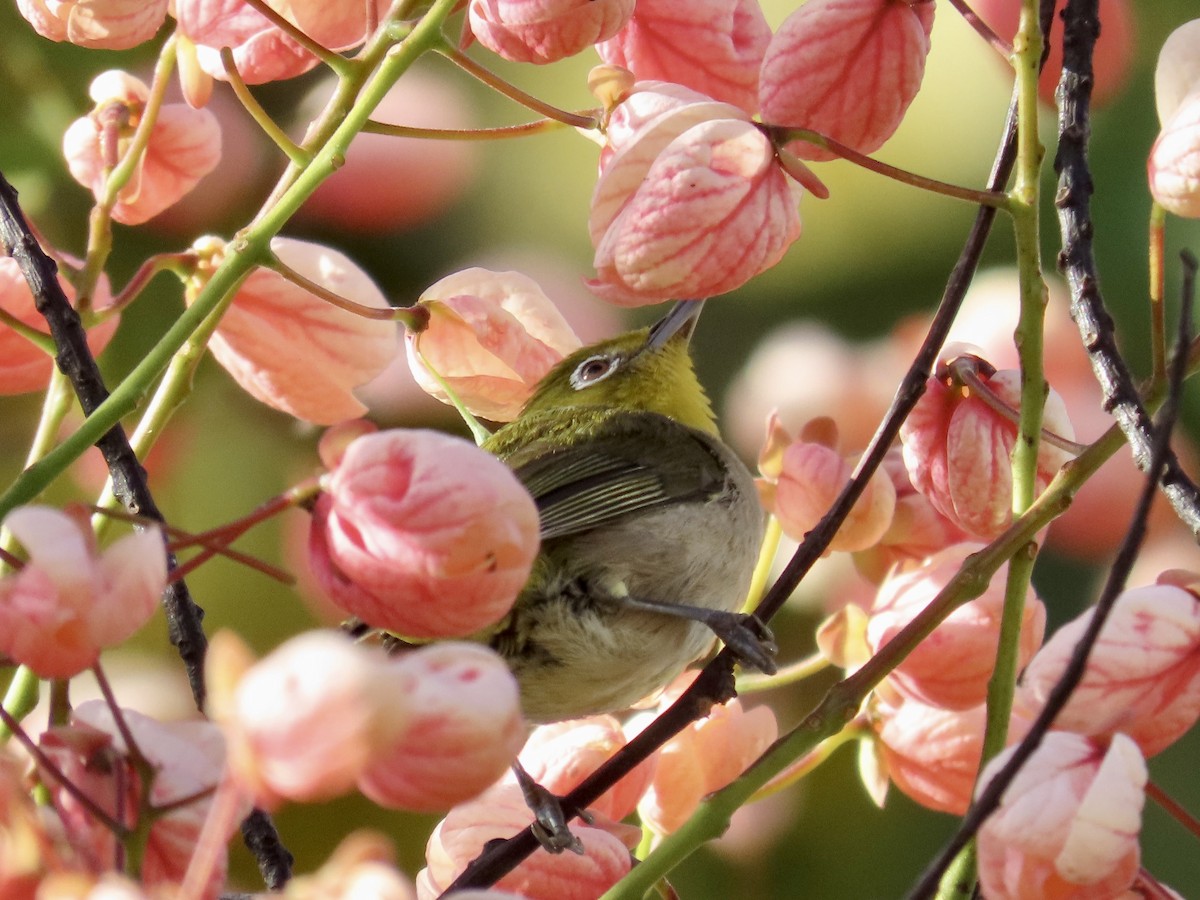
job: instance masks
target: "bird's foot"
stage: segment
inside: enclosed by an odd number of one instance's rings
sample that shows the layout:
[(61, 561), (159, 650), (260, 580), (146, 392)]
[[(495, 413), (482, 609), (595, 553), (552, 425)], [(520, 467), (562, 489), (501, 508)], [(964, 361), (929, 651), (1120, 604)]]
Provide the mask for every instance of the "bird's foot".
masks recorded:
[[(531, 826), (532, 832), (542, 847), (552, 854), (558, 854), (566, 850), (582, 855), (585, 850), (579, 838), (571, 832), (567, 824), (567, 817), (560, 798), (536, 782), (518, 761), (513, 763), (512, 770), (522, 791), (526, 804), (534, 815), (535, 819)], [(582, 809), (576, 813), (586, 822), (591, 822), (590, 816)]]
[(682, 604), (660, 602), (625, 596), (619, 601), (629, 607), (689, 619), (702, 623), (724, 642), (742, 664), (750, 666), (768, 675), (774, 675), (778, 671), (774, 658), (778, 649), (770, 629), (753, 614), (710, 609)]

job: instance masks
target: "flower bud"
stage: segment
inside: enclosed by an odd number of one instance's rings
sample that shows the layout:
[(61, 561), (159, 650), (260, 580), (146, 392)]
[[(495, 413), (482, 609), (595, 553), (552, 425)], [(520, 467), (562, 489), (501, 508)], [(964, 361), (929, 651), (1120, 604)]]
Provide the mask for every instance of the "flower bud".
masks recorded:
[(546, 64), (577, 54), (589, 46), (611, 37), (626, 23), (634, 9), (634, 0), (471, 0), (468, 10), (469, 30), (482, 44), (505, 59), (516, 62)]

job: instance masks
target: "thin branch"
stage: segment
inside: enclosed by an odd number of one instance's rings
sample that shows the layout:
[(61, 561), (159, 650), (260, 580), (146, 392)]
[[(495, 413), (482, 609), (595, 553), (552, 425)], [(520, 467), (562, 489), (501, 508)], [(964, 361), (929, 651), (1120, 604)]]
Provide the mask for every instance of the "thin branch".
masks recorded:
[(245, 0), (246, 4), (252, 8), (278, 28), (340, 76), (345, 74), (350, 67), (350, 61), (316, 41), (270, 6), (265, 0)]
[[(1187, 368), (1188, 345), (1191, 339), (1191, 310), (1194, 297), (1196, 261), (1189, 255), (1184, 257), (1185, 273), (1184, 298), (1181, 307), (1179, 333), (1171, 367), (1169, 392), (1160, 413), (1160, 424), (1155, 428), (1150, 469), (1129, 529), (1115, 557), (1106, 582), (1088, 623), (1061, 675), (1026, 735), (1016, 744), (1010, 757), (978, 795), (951, 839), (927, 869), (908, 896), (912, 900), (932, 896), (941, 877), (956, 855), (977, 832), (987, 817), (999, 807), (1002, 797), (1020, 770), (1037, 749), (1084, 675), (1090, 654), (1124, 586), (1145, 536), (1148, 514), (1166, 463), (1171, 432), (1177, 416), (1181, 391)], [(1068, 0), (1068, 14), (1077, 0)]]
[(380, 321), (393, 321), (401, 323), (409, 332), (417, 333), (424, 330), (429, 320), (428, 308), (419, 305), (410, 307), (375, 307), (364, 305), (340, 295), (313, 281), (289, 266), (276, 256), (272, 257), (265, 265), (292, 283), (311, 293), (334, 306), (363, 318)]
[[(1071, 0), (1064, 11), (1064, 66), (1058, 92), (1060, 106), (1058, 150), (1053, 164), (1060, 177), (1056, 201), (1063, 247), (1058, 259), (1071, 291), (1071, 314), (1078, 327), (1104, 397), (1104, 408), (1114, 416), (1129, 443), (1134, 461), (1142, 472), (1148, 472), (1155, 444), (1149, 415), (1138, 393), (1132, 375), (1116, 344), (1113, 322), (1102, 298), (1093, 252), (1090, 198), (1094, 188), (1087, 159), (1087, 144), (1090, 132), (1089, 109), (1093, 81), (1091, 56), (1099, 30), (1097, 0)], [(1172, 507), (1196, 537), (1200, 537), (1200, 490), (1182, 469), (1176, 455), (1168, 449), (1161, 487)]]
[[(511, 139), (546, 133), (570, 126), (560, 120), (549, 118), (544, 118), (531, 122), (508, 126), (467, 129), (444, 129), (392, 124), (368, 120), (361, 131), (367, 133), (421, 139), (456, 141), (477, 141)], [(582, 116), (592, 116), (597, 124), (600, 120), (600, 112), (595, 109), (574, 114)]]
[(311, 162), (311, 154), (296, 144), (270, 116), (253, 95), (238, 71), (232, 48), (222, 47), (219, 52), (221, 61), (228, 81), (235, 95), (242, 105), (264, 133), (289, 159), (295, 166), (302, 167)]
[(967, 4), (964, 0), (949, 0), (951, 6), (955, 8), (969, 25), (1000, 55), (1006, 60), (1013, 54), (1013, 48), (1011, 44), (996, 34)]

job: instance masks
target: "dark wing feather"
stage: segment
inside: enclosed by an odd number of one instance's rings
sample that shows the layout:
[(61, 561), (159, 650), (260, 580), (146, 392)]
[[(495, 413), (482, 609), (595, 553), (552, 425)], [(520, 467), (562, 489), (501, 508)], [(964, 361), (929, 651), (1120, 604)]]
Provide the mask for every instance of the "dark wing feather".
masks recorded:
[(724, 490), (727, 471), (711, 437), (655, 413), (588, 409), (579, 419), (562, 410), (522, 419), (520, 431), (506, 435), (504, 428), (486, 445), (504, 459), (533, 496), (538, 506), (543, 540), (581, 533), (630, 514), (673, 503), (706, 502)]

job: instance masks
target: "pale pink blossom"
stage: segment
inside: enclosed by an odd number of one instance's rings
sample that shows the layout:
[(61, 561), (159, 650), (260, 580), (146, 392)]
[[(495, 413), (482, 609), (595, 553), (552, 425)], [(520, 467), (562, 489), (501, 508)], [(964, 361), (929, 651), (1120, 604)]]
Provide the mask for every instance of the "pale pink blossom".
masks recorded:
[(539, 519), (533, 500), (509, 468), (493, 456), (461, 439), (433, 431), (396, 429), (363, 436), (349, 446), (316, 506), (310, 540), (310, 561), (321, 585), (338, 606), (373, 626), (413, 637), (456, 637), (468, 635), (495, 623), (507, 613), (528, 577), (538, 550)]
[[(298, 418), (318, 424), (329, 424), (361, 416), (367, 409), (354, 395), (353, 389), (373, 379), (395, 357), (400, 342), (395, 322), (364, 317), (336, 306), (272, 270), (259, 268), (242, 283), (209, 343), (213, 356), (247, 393), (264, 403)], [(271, 243), (272, 251), (285, 265), (326, 290), (370, 308), (388, 309), (387, 301), (368, 275), (342, 253), (324, 246), (287, 238), (274, 238)], [(188, 284), (187, 299), (191, 303), (207, 277), (207, 270)], [(219, 262), (220, 251), (215, 252), (210, 263)]]
[[(1134, 7), (1128, 0), (1099, 0), (1097, 18), (1102, 26), (1094, 48), (1092, 64), (1093, 74), (1092, 103), (1097, 106), (1108, 104), (1119, 95), (1129, 80), (1136, 54), (1136, 35)], [(1045, 37), (1050, 52), (1039, 77), (1038, 92), (1041, 101), (1053, 107), (1056, 103), (1055, 92), (1062, 73), (1063, 49), (1062, 15), (1066, 0), (1056, 0), (1050, 22), (1050, 31)], [(1017, 33), (1022, 0), (975, 0), (970, 7), (1002, 40), (1011, 41)]]
[(1200, 218), (1200, 89), (1196, 89), (1181, 101), (1170, 119), (1165, 123), (1150, 152), (1147, 167), (1151, 195), (1156, 202), (1175, 215), (1187, 218)]
[[(345, 154), (345, 162), (320, 183), (301, 208), (297, 218), (341, 231), (373, 233), (410, 229), (439, 216), (453, 206), (473, 184), (480, 156), (477, 142), (434, 140), (365, 133), (356, 136)], [(379, 123), (463, 131), (477, 126), (466, 92), (448, 75), (432, 69), (418, 68), (409, 71), (392, 87), (372, 113), (371, 119)], [(318, 85), (300, 105), (315, 119), (335, 88), (331, 79)]]
[[(151, 823), (141, 870), (142, 883), (148, 886), (178, 884), (187, 868), (214, 798), (209, 792), (219, 783), (225, 760), (225, 744), (218, 726), (205, 721), (162, 723), (127, 708), (120, 712), (142, 756), (154, 767), (155, 775), (147, 800), (155, 807), (164, 807), (189, 797), (195, 798)], [(112, 711), (102, 700), (85, 701), (73, 710), (69, 725), (50, 729), (40, 739), (41, 748), (77, 787), (107, 812), (130, 828), (137, 827), (138, 801), (145, 790)], [(116, 837), (53, 778), (46, 778), (54, 804), (71, 842), (88, 872), (99, 873), (113, 868), (117, 848)], [(224, 884), (225, 860), (222, 853), (203, 894), (214, 899)]]
[(113, 50), (128, 49), (153, 38), (166, 19), (168, 0), (17, 0), (18, 11), (40, 35), (55, 41), (66, 41), (83, 47)]
[(613, 36), (628, 20), (634, 9), (634, 0), (471, 0), (468, 9), (469, 30), (483, 45), (504, 58), (516, 62), (544, 64), (575, 55), (589, 46)]
[[(53, 357), (4, 323), (0, 323), (0, 395), (13, 395), (46, 389), (55, 365)], [(37, 331), (48, 334), (48, 326), (36, 307), (33, 296), (16, 260), (4, 255), (0, 260), (0, 309)], [(114, 313), (106, 316), (88, 330), (88, 345), (93, 355), (101, 354), (115, 332), (120, 316)], [(101, 275), (92, 302), (92, 308), (101, 311), (112, 303), (107, 276)], [(69, 301), (75, 302), (75, 290), (60, 273), (58, 281)]]
[[(933, 810), (961, 816), (969, 806), (982, 755), (982, 746), (987, 710), (981, 705), (963, 710), (950, 710), (932, 706), (885, 691), (877, 697), (871, 708), (871, 721), (879, 742), (878, 749), (886, 775), (900, 791), (919, 804)], [(1028, 720), (1014, 716), (1009, 727), (1009, 743), (1019, 739), (1027, 730)]]
[[(767, 706), (758, 706), (748, 709), (735, 697), (725, 704), (713, 707), (708, 716), (694, 722), (672, 738), (660, 749), (652, 783), (638, 804), (638, 811), (643, 823), (658, 833), (672, 833), (685, 823), (705, 796), (730, 784), (774, 742), (778, 735), (778, 725), (773, 711)], [(685, 675), (668, 690), (656, 712), (637, 715), (627, 726), (627, 731), (635, 734), (677, 697), (682, 685), (694, 677), (694, 672)]]
[(411, 680), (404, 702), (411, 718), (400, 737), (372, 759), (357, 781), (360, 789), (366, 796), (385, 807), (431, 812), (444, 810), (478, 796), (508, 770), (526, 737), (527, 728), (521, 714), (517, 682), (503, 660), (489, 648), (469, 643), (447, 642), (426, 646), (401, 657), (392, 664)]
[[(999, 808), (986, 819), (977, 837), (980, 883), (988, 900), (1079, 900), (1120, 896), (1133, 882), (1139, 867), (1140, 853), (1138, 839), (1148, 770), (1136, 744), (1120, 733), (1106, 747), (1072, 732), (1051, 731), (1003, 794)], [(980, 777), (981, 791), (1007, 761), (1012, 751), (1003, 752), (989, 763)]]
[[(598, 819), (593, 826), (577, 820), (570, 824), (571, 831), (581, 842), (584, 854), (564, 853), (552, 855), (540, 847), (511, 872), (497, 881), (495, 887), (502, 891), (511, 891), (530, 900), (595, 900), (629, 871), (632, 863), (628, 848), (638, 840), (638, 829), (602, 822)], [(426, 867), (417, 876), (417, 900), (432, 900), (448, 887), (491, 839), (507, 839), (531, 823), (532, 817), (519, 787), (514, 782), (502, 782), (475, 800), (455, 807), (435, 828), (426, 846)]]
[[(621, 306), (639, 306), (679, 297), (707, 297), (729, 292), (779, 261), (800, 232), (798, 205), (801, 189), (780, 168), (772, 144), (739, 107), (714, 101), (679, 88), (662, 88), (652, 84), (635, 91), (617, 110), (611, 150), (602, 160), (602, 171), (593, 194), (589, 222), (597, 277), (587, 283), (596, 294)], [(638, 111), (624, 122), (618, 117), (623, 105), (633, 102)]]
[[(159, 214), (192, 190), (216, 165), (221, 155), (221, 132), (216, 117), (206, 109), (194, 109), (186, 103), (166, 103), (159, 110), (144, 151), (128, 181), (118, 193), (110, 214), (117, 222), (137, 226)], [(143, 82), (124, 72), (110, 70), (94, 78), (89, 93), (96, 105), (90, 114), (71, 123), (63, 137), (63, 150), (69, 171), (75, 180), (92, 191), (98, 202), (104, 197), (109, 174), (128, 150), (133, 134), (144, 112), (149, 90)]]
[(425, 330), (406, 336), (407, 357), (414, 377), (423, 390), (445, 403), (451, 402), (441, 379), (473, 414), (495, 421), (514, 420), (538, 383), (558, 361), (582, 345), (557, 308), (535, 281), (518, 272), (495, 272), (480, 268), (470, 268), (445, 277), (423, 292), (418, 302), (431, 313)]
[[(1160, 125), (1165, 125), (1188, 96), (1200, 88), (1200, 19), (1193, 19), (1177, 27), (1167, 38), (1160, 49), (1155, 71), (1154, 94)], [(1106, 20), (1105, 33), (1108, 24)]]
[(388, 750), (410, 724), (408, 698), (416, 687), (413, 672), (390, 663), (379, 649), (356, 644), (334, 632), (309, 632), (293, 638), (256, 663), (246, 658), (249, 652), (232, 633), (222, 632), (214, 637), (208, 659), (212, 714), (222, 725), (229, 741), (230, 767), (238, 783), (253, 795), (257, 803), (271, 809), (284, 800), (307, 802), (332, 798), (348, 792), (372, 760)]
[[(531, 777), (544, 788), (560, 796), (569, 793), (626, 744), (626, 737), (619, 722), (610, 715), (598, 715), (582, 719), (564, 721), (540, 726), (534, 730), (521, 750), (519, 758), (522, 765)], [(617, 822), (624, 819), (633, 811), (642, 795), (650, 785), (657, 763), (656, 753), (635, 768), (608, 791), (590, 805), (589, 809)]]
[(83, 523), (56, 509), (36, 505), (15, 508), (2, 523), (23, 548), (27, 562), (18, 570), (0, 579), (0, 651), (45, 678), (68, 678), (97, 663), (101, 649), (120, 644), (142, 627), (154, 612), (167, 579), (165, 550), (161, 533), (155, 525), (117, 540), (99, 552), (90, 529)]
[[(231, 48), (238, 73), (247, 84), (257, 84), (294, 77), (316, 67), (318, 60), (298, 43), (242, 0), (175, 0), (175, 13), (180, 31), (196, 45), (199, 64), (213, 77), (224, 80), (226, 76), (219, 52), (222, 47)], [(365, 39), (366, 3), (353, 0), (293, 0), (272, 6), (308, 36), (328, 49), (340, 51), (360, 44)], [(375, 0), (376, 15), (381, 18), (390, 6), (389, 0)]]
[(734, 104), (751, 114), (757, 112), (759, 69), (772, 33), (756, 0), (705, 0), (683, 4), (669, 0), (639, 0), (631, 18), (615, 36), (597, 46), (600, 56), (608, 63), (629, 69), (641, 80), (658, 80), (686, 85), (711, 97)]
[[(828, 511), (852, 475), (853, 462), (837, 451), (837, 428), (831, 419), (817, 419), (807, 424), (798, 438), (793, 439), (782, 426), (777, 415), (773, 412), (768, 420), (766, 441), (759, 458), (759, 469), (763, 476), (757, 483), (764, 508), (776, 516), (785, 534), (800, 542)], [(895, 488), (886, 473), (878, 472), (869, 481), (866, 488), (829, 545), (829, 551), (856, 552), (870, 547), (878, 542), (891, 524), (896, 502)]]
[[(961, 711), (985, 702), (996, 657), (1001, 620), (1004, 610), (1008, 565), (998, 569), (981, 595), (955, 608), (888, 676), (889, 683), (903, 696), (931, 705)], [(878, 652), (922, 611), (961, 569), (970, 554), (983, 548), (976, 544), (960, 544), (941, 551), (910, 570), (893, 573), (883, 581), (869, 614), (867, 641), (872, 653)], [(1026, 590), (1017, 651), (1017, 669), (1023, 668), (1042, 644), (1046, 617), (1044, 605), (1031, 589)]]
[[(904, 461), (913, 485), (926, 496), (934, 507), (952, 522), (977, 538), (992, 539), (1011, 523), (1012, 493), (1011, 453), (1016, 439), (1016, 425), (969, 389), (951, 382), (939, 365), (939, 372), (929, 379), (926, 390), (900, 430)], [(1034, 492), (1042, 492), (1072, 454), (1044, 439), (1039, 446)], [(979, 377), (999, 401), (1015, 411), (1020, 407), (1020, 376), (1018, 370), (1000, 370), (989, 377), (982, 372)], [(1046, 400), (1042, 427), (1070, 441), (1075, 435), (1061, 397), (1051, 388)]]
[(286, 890), (287, 900), (392, 900), (415, 900), (416, 895), (412, 880), (396, 868), (392, 841), (382, 833), (363, 829), (351, 833), (340, 842), (328, 859), (315, 873), (298, 876), (289, 881)]
[[(1089, 657), (1084, 676), (1055, 720), (1055, 727), (1104, 740), (1120, 731), (1135, 741), (1146, 758), (1155, 755), (1188, 731), (1200, 716), (1200, 601), (1192, 590), (1166, 583), (1130, 589), (1120, 595)], [(1037, 713), (1058, 681), (1095, 611), (1091, 608), (1058, 630), (1028, 665), (1019, 687), (1018, 702), (1033, 715)]]
[[(902, 2), (895, 0), (809, 0), (786, 19), (772, 38), (763, 59), (759, 91), (763, 119), (772, 124), (813, 130), (867, 154), (879, 148), (896, 130), (922, 83), (934, 12), (933, 0)], [(837, 155), (800, 140), (788, 146), (800, 158), (818, 160), (834, 159)]]

